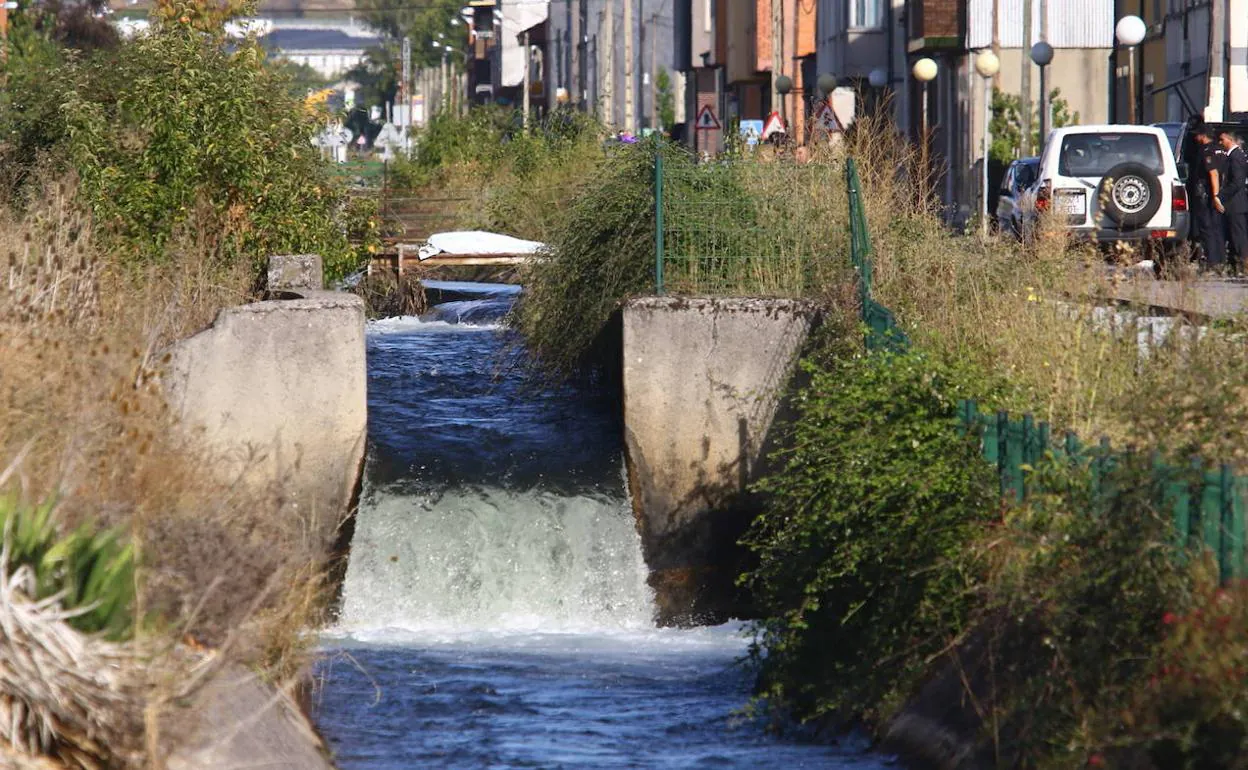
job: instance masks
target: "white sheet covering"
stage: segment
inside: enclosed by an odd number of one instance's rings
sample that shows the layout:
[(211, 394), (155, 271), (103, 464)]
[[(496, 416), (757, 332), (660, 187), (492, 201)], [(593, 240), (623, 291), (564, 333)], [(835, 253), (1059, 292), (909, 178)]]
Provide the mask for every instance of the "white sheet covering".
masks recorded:
[(545, 244), (500, 234), (481, 231), (458, 231), (432, 234), (425, 245), (418, 252), (419, 259), (424, 260), (442, 253), (450, 254), (495, 255), (521, 255), (536, 254), (546, 248)]

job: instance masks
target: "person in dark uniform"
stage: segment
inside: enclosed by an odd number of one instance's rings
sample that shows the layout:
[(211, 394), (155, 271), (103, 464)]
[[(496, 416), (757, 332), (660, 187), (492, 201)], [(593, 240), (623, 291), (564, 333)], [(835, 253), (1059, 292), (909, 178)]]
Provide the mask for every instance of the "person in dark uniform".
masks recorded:
[(1242, 269), (1248, 261), (1248, 157), (1242, 147), (1238, 146), (1234, 133), (1223, 129), (1218, 137), (1222, 150), (1226, 152), (1227, 164), (1227, 171), (1221, 182), (1218, 207), (1225, 217), (1227, 230), (1232, 248), (1234, 250), (1236, 267)]
[(1193, 174), (1192, 199), (1191, 203), (1193, 223), (1204, 252), (1205, 266), (1212, 269), (1222, 269), (1226, 260), (1226, 235), (1225, 218), (1219, 208), (1222, 204), (1217, 200), (1222, 178), (1226, 172), (1227, 161), (1225, 153), (1214, 140), (1213, 133), (1204, 123), (1198, 123), (1191, 131), (1198, 148), (1198, 168)]

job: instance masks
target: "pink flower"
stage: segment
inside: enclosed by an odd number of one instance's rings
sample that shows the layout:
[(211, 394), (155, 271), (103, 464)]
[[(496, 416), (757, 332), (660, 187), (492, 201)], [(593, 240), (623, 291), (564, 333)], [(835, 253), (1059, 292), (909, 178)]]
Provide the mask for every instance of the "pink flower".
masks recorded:
[(1172, 612), (1165, 612), (1162, 617), (1162, 621), (1164, 625), (1171, 625), (1175, 623), (1178, 619), (1176, 615)]

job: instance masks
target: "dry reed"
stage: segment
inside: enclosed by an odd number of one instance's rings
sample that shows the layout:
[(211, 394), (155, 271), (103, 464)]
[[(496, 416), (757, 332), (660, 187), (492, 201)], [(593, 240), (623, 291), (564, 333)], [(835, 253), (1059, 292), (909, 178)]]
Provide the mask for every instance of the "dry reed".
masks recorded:
[[(22, 215), (0, 210), (0, 255), (6, 255), (0, 280), (0, 468), (21, 453), (26, 458), (2, 486), (30, 502), (56, 498), (58, 524), (65, 531), (87, 522), (124, 531), (138, 551), (135, 612), (138, 635), (130, 650), (67, 634), (54, 606), (35, 606), (20, 597), (24, 572), (0, 570), (0, 633), (0, 700), (9, 748), (47, 752), (50, 741), (74, 749), (59, 756), (70, 765), (127, 767), (159, 762), (161, 725), (177, 711), (169, 705), (190, 677), (183, 644), (217, 651), (212, 656), (251, 665), (276, 680), (293, 676), (306, 664), (307, 629), (323, 611), (326, 544), (311, 535), (316, 526), (277, 489), (261, 490), (217, 478), (213, 460), (174, 427), (161, 391), (160, 372), (168, 343), (207, 326), (220, 308), (252, 297), (252, 277), (246, 268), (223, 268), (211, 242), (199, 242), (192, 226), (178, 238), (163, 264), (139, 270), (122, 266), (96, 246), (89, 219), (79, 213), (71, 181), (55, 184)], [(66, 674), (41, 684), (30, 678), (31, 666), (62, 665)], [(141, 702), (137, 712), (128, 701), (107, 700), (117, 692)]]

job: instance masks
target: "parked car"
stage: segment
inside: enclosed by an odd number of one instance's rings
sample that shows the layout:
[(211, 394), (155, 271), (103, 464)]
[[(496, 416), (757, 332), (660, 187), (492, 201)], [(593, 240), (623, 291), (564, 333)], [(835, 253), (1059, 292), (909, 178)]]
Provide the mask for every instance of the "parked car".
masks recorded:
[(1071, 234), (1082, 239), (1103, 244), (1122, 242), (1153, 242), (1172, 249), (1185, 242), (1190, 227), (1186, 192), (1176, 158), (1164, 129), (1152, 126), (1124, 125), (1064, 127), (1054, 130), (1040, 159), (1034, 202), (1024, 214), (1025, 221), (1034, 221), (1035, 213), (1052, 210)]
[(998, 193), (992, 223), (999, 232), (1021, 237), (1023, 230), (1022, 217), (1030, 202), (1026, 197), (1037, 178), (1040, 158), (1030, 157), (1016, 160), (1010, 163), (1002, 180)]
[(1172, 150), (1178, 158), (1179, 145), (1181, 140), (1186, 132), (1186, 128), (1187, 124), (1183, 122), (1164, 122), (1151, 124), (1164, 131), (1170, 144)]

